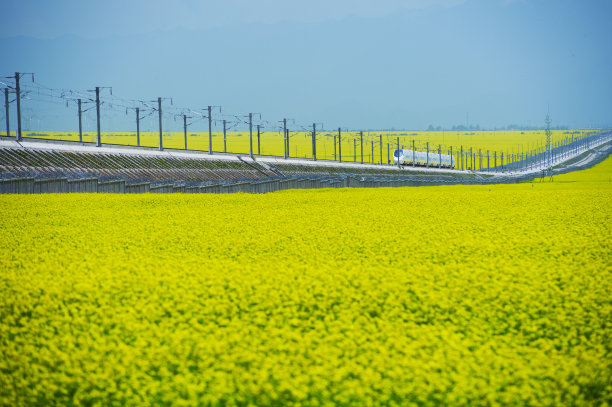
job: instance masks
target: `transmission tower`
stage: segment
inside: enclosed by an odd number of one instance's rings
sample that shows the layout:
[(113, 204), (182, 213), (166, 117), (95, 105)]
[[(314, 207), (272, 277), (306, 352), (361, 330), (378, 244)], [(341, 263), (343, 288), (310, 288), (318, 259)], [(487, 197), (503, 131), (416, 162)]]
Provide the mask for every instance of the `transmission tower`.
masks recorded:
[(550, 125), (552, 120), (551, 119), (549, 114), (548, 112), (545, 121), (547, 127), (546, 128), (546, 168), (550, 170), (551, 168), (552, 170), (552, 161), (551, 140), (551, 132)]

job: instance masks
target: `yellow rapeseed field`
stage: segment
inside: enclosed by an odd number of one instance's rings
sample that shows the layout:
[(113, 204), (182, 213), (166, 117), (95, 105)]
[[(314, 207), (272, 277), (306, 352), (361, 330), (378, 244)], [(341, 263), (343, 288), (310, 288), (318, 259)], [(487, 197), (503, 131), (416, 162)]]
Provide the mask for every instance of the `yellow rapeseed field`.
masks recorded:
[[(520, 160), (520, 154), (529, 154), (542, 152), (545, 144), (545, 131), (382, 131), (363, 132), (363, 162), (381, 163), (381, 139), (382, 141), (382, 163), (392, 162), (393, 150), (397, 148), (398, 140), (401, 149), (412, 149), (413, 141), (415, 150), (437, 152), (454, 155), (458, 162), (461, 146), (465, 155), (469, 153), (486, 155), (488, 150), (492, 160), (494, 151), (501, 162), (501, 154), (504, 154), (504, 162)], [(342, 146), (337, 145), (337, 131), (325, 131), (318, 132), (316, 146), (318, 158), (332, 160), (341, 154), (344, 161), (362, 161), (361, 138), (359, 132), (342, 132)], [(222, 132), (215, 131), (212, 135), (212, 146), (214, 152), (228, 152), (247, 155), (251, 150), (249, 132), (227, 132), (225, 146)], [(283, 156), (284, 152), (282, 131), (261, 132), (259, 147), (256, 131), (252, 139), (253, 154)], [(289, 149), (289, 157), (312, 158), (312, 132), (290, 132)], [(591, 130), (554, 130), (552, 134), (553, 147), (596, 133)], [(137, 146), (136, 132), (107, 133), (101, 135), (101, 143)], [(25, 132), (25, 137), (79, 141), (78, 132)], [(208, 151), (209, 135), (203, 132), (188, 132), (187, 149)], [(182, 132), (163, 132), (163, 144), (165, 148), (185, 149), (185, 138)], [(140, 146), (159, 147), (159, 132), (141, 132)], [(96, 134), (89, 132), (83, 134), (83, 141), (92, 143), (96, 143)]]
[(612, 401), (612, 251), (610, 230), (612, 193), (612, 163), (610, 159), (588, 171), (556, 177), (551, 181), (512, 185), (284, 191), (260, 195), (238, 194), (101, 195), (89, 194), (0, 196), (0, 227), (3, 243), (0, 259), (0, 406), (94, 405), (327, 406), (410, 406), (461, 405), (609, 406)]

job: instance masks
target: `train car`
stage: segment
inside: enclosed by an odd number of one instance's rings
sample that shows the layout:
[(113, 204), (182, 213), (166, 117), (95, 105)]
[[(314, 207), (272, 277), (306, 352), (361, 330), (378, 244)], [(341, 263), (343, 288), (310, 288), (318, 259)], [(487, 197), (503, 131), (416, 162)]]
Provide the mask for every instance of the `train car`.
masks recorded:
[(394, 150), (393, 155), (394, 164), (407, 165), (427, 166), (427, 164), (431, 167), (454, 168), (455, 166), (455, 160), (453, 156), (445, 154), (441, 154), (431, 151), (429, 153), (421, 151), (405, 150), (399, 149), (401, 150)]

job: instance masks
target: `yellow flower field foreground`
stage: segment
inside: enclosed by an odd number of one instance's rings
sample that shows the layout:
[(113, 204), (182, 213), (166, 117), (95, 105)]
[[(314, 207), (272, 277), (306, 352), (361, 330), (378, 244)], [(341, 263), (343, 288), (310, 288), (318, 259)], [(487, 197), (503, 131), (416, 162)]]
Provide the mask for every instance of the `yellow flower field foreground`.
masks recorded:
[(588, 171), (555, 177), (554, 181), (512, 185), (284, 191), (269, 194), (67, 195), (0, 196), (2, 242), (0, 268), (0, 405), (222, 405), (226, 406), (439, 405), (609, 405), (612, 399), (612, 250), (611, 243), (612, 161), (608, 160)]

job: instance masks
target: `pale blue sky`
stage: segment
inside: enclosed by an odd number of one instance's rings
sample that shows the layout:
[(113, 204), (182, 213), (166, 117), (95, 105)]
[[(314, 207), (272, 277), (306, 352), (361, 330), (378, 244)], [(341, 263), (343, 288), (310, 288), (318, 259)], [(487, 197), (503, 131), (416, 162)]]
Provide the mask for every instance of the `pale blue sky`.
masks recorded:
[[(172, 96), (176, 105), (200, 108), (209, 104), (222, 105), (225, 112), (239, 114), (258, 112), (271, 122), (288, 116), (303, 124), (323, 122), (326, 128), (376, 129), (391, 128), (414, 129), (470, 123), (491, 127), (513, 124), (542, 125), (548, 104), (555, 124), (573, 127), (612, 126), (612, 25), (612, 1), (542, 0), (426, 0), (260, 1), (230, 0), (208, 1), (81, 1), (1, 0), (2, 28), (0, 32), (0, 76), (9, 75), (16, 71), (36, 72), (36, 80), (48, 86), (83, 90), (111, 84), (116, 97), (151, 100), (159, 96)], [(23, 103), (40, 122), (29, 125), (63, 130), (75, 127), (71, 108), (41, 107), (27, 100)], [(132, 130), (128, 119), (107, 114), (107, 130)]]

